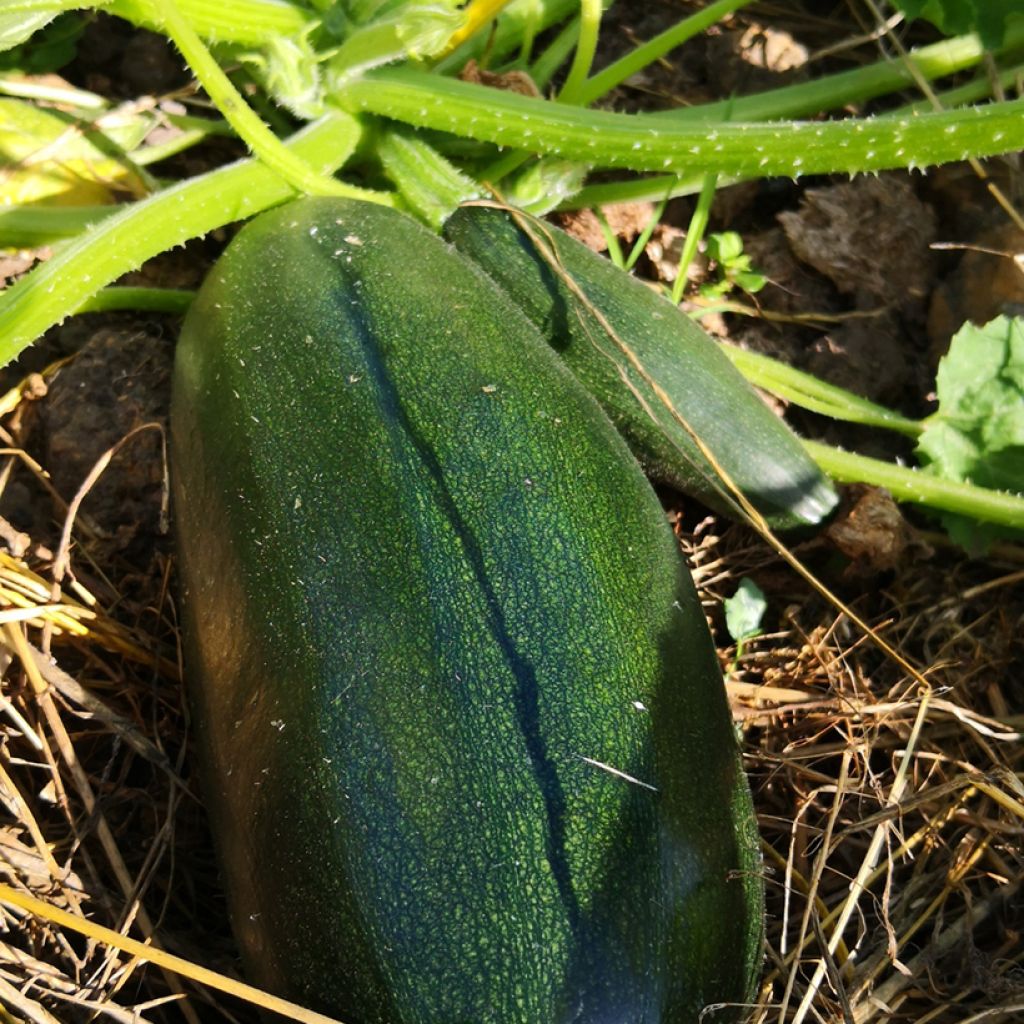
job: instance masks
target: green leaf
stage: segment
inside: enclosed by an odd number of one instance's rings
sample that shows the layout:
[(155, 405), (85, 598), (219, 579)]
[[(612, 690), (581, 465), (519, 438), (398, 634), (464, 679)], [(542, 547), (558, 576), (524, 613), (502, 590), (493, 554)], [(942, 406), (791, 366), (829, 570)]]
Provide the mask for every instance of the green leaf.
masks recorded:
[(17, 70), (30, 74), (42, 74), (57, 70), (74, 59), (77, 42), (84, 28), (82, 16), (72, 12), (56, 15), (46, 12), (30, 14), (0, 14), (0, 70)]
[(706, 283), (701, 285), (698, 291), (701, 296), (706, 299), (714, 300), (722, 297), (732, 290), (732, 283), (724, 278), (720, 280)]
[(80, 3), (75, 0), (54, 0), (49, 3), (44, 2), (29, 5), (3, 4), (5, 8), (11, 8), (0, 13), (0, 51), (9, 50), (19, 46), (54, 20), (58, 15), (67, 10), (91, 5), (84, 1)]
[(736, 286), (749, 294), (753, 294), (763, 289), (767, 282), (767, 278), (763, 275), (755, 271), (745, 269), (733, 273), (733, 280)]
[[(967, 323), (953, 339), (949, 352), (941, 361), (937, 376), (938, 411), (927, 420), (916, 450), (928, 473), (944, 478), (1017, 493), (1024, 491), (1024, 319), (1000, 317), (981, 328)], [(944, 521), (953, 538), (973, 549), (1007, 533), (987, 527), (983, 530), (963, 517), (947, 516)]]
[(737, 232), (731, 231), (709, 234), (707, 241), (707, 249), (709, 257), (719, 263), (727, 265), (734, 262), (743, 252), (743, 245), (741, 236)]
[(767, 605), (764, 593), (751, 579), (744, 577), (740, 582), (737, 590), (733, 596), (723, 601), (727, 629), (733, 640), (740, 643), (762, 633), (761, 624)]
[(47, 25), (57, 16), (53, 13), (37, 12), (31, 13), (0, 14), (0, 50), (9, 50), (19, 46), (30, 38), (34, 33)]
[(701, 295), (710, 298), (720, 297), (737, 287), (750, 294), (760, 291), (768, 281), (763, 275), (752, 269), (750, 255), (743, 252), (743, 244), (741, 236), (733, 230), (719, 233), (711, 233), (707, 239), (707, 255), (712, 262), (717, 265), (718, 280), (704, 284), (700, 290)]
[(1001, 46), (1006, 34), (1007, 24), (1011, 17), (1018, 18), (1024, 17), (1020, 0), (894, 0), (896, 6), (910, 19), (923, 18), (932, 22), (947, 36), (954, 36), (973, 31), (977, 32), (986, 48), (995, 49)]
[(0, 206), (40, 202), (82, 205), (102, 204), (113, 201), (115, 191), (139, 197), (147, 192), (147, 180), (124, 153), (139, 143), (151, 124), (148, 118), (127, 119), (102, 131), (70, 115), (15, 98), (0, 97), (0, 163), (5, 167), (0, 183)]

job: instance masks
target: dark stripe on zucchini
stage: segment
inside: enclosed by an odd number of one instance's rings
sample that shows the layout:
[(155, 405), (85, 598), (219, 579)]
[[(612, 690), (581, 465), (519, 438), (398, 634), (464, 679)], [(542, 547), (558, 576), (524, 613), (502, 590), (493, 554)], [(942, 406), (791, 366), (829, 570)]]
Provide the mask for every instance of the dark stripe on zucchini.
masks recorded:
[(760, 961), (761, 908), (757, 835), (716, 657), (693, 586), (653, 492), (605, 415), (493, 282), (436, 237), (402, 214), (350, 201), (311, 198), (262, 216), (242, 230), (210, 275), (188, 315), (177, 352), (172, 411), (172, 462), (187, 671), (204, 771), (204, 790), (244, 960), (254, 980), (353, 1024), (692, 1024), (706, 1003), (747, 999)]
[(465, 523), (455, 500), (446, 485), (444, 472), (430, 446), (421, 439), (415, 426), (407, 416), (394, 382), (390, 377), (370, 333), (364, 330), (359, 337), (380, 391), (381, 408), (398, 430), (408, 437), (432, 480), (436, 503), (459, 538), (464, 552), (487, 606), (492, 634), (516, 682), (514, 697), (515, 713), (540, 793), (543, 798), (547, 822), (546, 851), (549, 866), (557, 886), (571, 926), (575, 931), (579, 920), (579, 905), (573, 890), (565, 848), (565, 798), (540, 725), (536, 673), (530, 661), (520, 653), (509, 634), (504, 612), (488, 577), (485, 559), (479, 543)]
[[(627, 346), (740, 489), (776, 529), (817, 523), (836, 505), (836, 493), (784, 422), (771, 412), (708, 335), (676, 306), (551, 224), (491, 207), (468, 205), (457, 210), (445, 225), (445, 236), (496, 281), (532, 321), (608, 413), (650, 476), (699, 499), (712, 508), (735, 516), (736, 509), (715, 470), (652, 387), (622, 353), (619, 342)], [(567, 276), (586, 297), (586, 304), (570, 286)]]

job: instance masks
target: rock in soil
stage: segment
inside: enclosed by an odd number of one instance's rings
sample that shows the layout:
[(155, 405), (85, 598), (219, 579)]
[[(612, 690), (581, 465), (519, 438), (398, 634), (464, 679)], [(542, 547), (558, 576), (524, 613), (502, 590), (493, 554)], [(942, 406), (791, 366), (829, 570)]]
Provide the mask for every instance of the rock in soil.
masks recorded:
[(806, 191), (799, 210), (781, 213), (778, 218), (796, 256), (832, 280), (841, 292), (854, 296), (861, 308), (882, 304), (904, 307), (925, 301), (933, 274), (933, 255), (929, 247), (937, 235), (933, 209), (919, 200), (909, 182), (896, 176), (862, 177), (826, 188)]

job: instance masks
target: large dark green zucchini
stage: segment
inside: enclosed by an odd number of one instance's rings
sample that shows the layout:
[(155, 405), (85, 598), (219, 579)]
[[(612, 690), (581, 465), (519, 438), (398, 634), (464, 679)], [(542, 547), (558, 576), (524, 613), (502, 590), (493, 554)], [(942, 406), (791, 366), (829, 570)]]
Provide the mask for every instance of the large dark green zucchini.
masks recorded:
[(352, 1024), (692, 1024), (705, 1003), (748, 999), (760, 959), (761, 892), (756, 831), (714, 650), (689, 576), (649, 484), (605, 416), (520, 313), (480, 271), (403, 214), (351, 201), (318, 198), (263, 215), (244, 229), (218, 262), (189, 313), (177, 352), (172, 415), (174, 490), (187, 657), (209, 808), (243, 956), (253, 979)]
[[(784, 422), (772, 413), (706, 333), (674, 305), (552, 225), (524, 219), (519, 223), (533, 225), (526, 231), (503, 209), (468, 205), (456, 211), (445, 226), (445, 235), (499, 284), (524, 311), (609, 414), (649, 474), (723, 512), (735, 512), (716, 473), (686, 430), (671, 414), (662, 398), (623, 353), (619, 342), (631, 349), (645, 370), (741, 490), (776, 529), (818, 523), (836, 505), (836, 493)], [(570, 278), (586, 297), (585, 302), (565, 279)]]

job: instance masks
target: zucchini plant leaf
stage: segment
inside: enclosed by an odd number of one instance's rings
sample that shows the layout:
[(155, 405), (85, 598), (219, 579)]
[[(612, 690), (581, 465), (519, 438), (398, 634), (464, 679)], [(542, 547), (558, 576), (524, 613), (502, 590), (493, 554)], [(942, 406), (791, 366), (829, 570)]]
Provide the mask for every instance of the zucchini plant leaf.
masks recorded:
[(23, 44), (36, 32), (52, 22), (59, 12), (59, 8), (52, 11), (41, 11), (10, 13), (0, 13), (0, 51), (10, 50)]
[(947, 36), (954, 36), (976, 31), (986, 48), (994, 50), (1001, 46), (1006, 34), (1007, 23), (1011, 17), (1024, 18), (1020, 0), (894, 0), (896, 6), (910, 19), (923, 18), (932, 22)]
[(6, 31), (12, 24), (13, 15), (0, 15), (0, 71), (15, 70), (24, 74), (44, 74), (57, 71), (70, 62), (76, 54), (78, 42), (85, 27), (85, 19), (76, 12), (66, 12), (58, 16), (45, 15), (45, 20), (39, 31), (19, 45), (9, 46), (8, 40), (17, 36)]
[(21, 4), (0, 0), (0, 51), (10, 50), (28, 41), (34, 34), (48, 25), (61, 14), (69, 11), (103, 6), (108, 0), (36, 0), (32, 3)]
[[(927, 471), (945, 479), (967, 482), (999, 490), (1024, 493), (1024, 318), (1001, 317), (981, 328), (967, 323), (954, 337), (948, 354), (941, 361), (937, 376), (938, 411), (926, 420), (927, 425), (918, 442), (917, 453)], [(979, 549), (998, 536), (1010, 535), (959, 516), (948, 515), (943, 520), (951, 536), (969, 549)]]

